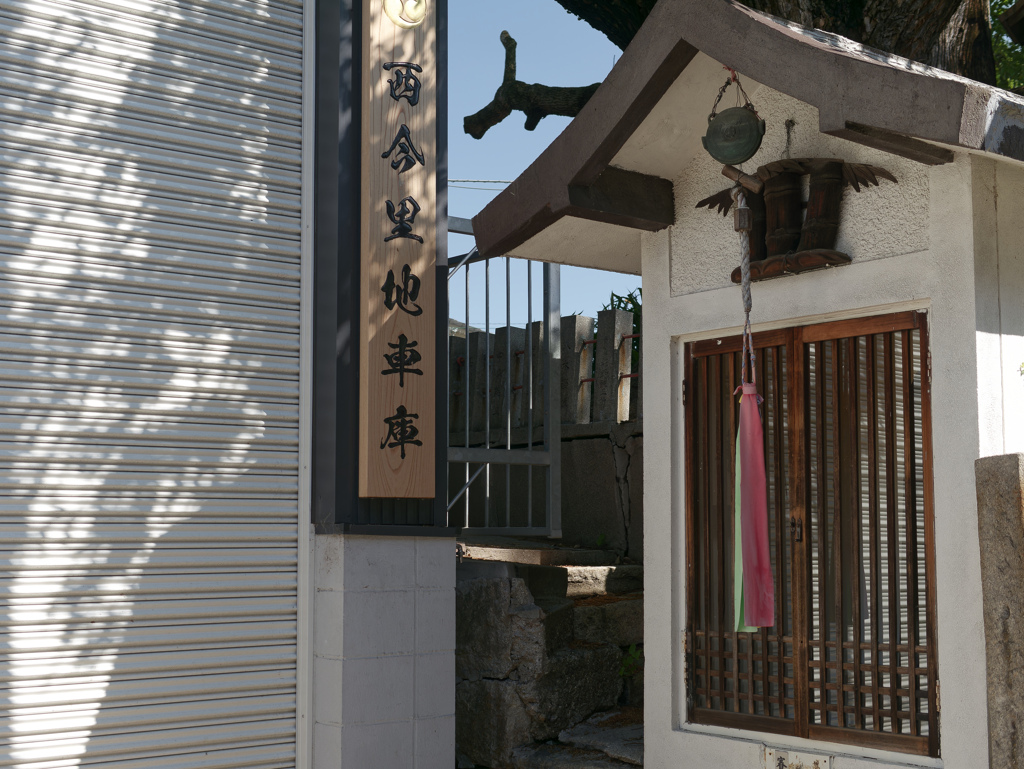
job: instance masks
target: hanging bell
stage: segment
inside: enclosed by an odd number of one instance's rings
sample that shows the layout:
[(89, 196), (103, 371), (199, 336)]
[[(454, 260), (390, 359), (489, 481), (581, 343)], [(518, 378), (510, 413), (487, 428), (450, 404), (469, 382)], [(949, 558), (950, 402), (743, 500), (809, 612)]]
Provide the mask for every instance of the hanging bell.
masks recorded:
[(732, 107), (710, 117), (707, 133), (702, 139), (703, 146), (714, 159), (726, 165), (740, 164), (750, 159), (760, 147), (765, 131), (765, 121), (759, 118), (750, 107)]

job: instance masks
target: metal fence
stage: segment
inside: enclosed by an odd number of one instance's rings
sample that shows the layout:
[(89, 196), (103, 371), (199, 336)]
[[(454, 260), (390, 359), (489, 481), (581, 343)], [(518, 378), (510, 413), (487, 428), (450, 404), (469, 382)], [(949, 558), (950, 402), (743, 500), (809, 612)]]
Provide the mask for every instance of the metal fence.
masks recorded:
[[(506, 257), (482, 259), (475, 250), (449, 261), (449, 294), (454, 280), (463, 281), (465, 324), (449, 328), (449, 374), (450, 414), (448, 459), (449, 465), (449, 524), (468, 532), (560, 536), (560, 364), (559, 266)], [(504, 290), (504, 323), (491, 315), (492, 292)], [(483, 329), (472, 326), (475, 299), (483, 302)], [(483, 297), (474, 297), (472, 275), (483, 271)], [(513, 272), (525, 277), (525, 295), (513, 293)], [(450, 231), (471, 234), (466, 220), (454, 220)], [(525, 324), (512, 325), (512, 306), (526, 313)], [(542, 308), (534, 308), (534, 281), (542, 285)]]

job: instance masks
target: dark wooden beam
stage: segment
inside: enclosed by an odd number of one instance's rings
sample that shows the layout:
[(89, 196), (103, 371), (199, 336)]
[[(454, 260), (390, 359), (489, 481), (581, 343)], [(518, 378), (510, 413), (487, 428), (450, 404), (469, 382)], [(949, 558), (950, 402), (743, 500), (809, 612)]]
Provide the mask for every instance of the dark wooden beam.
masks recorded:
[(843, 128), (822, 131), (831, 135), (913, 160), (926, 165), (939, 165), (952, 162), (955, 156), (951, 150), (900, 134), (873, 127), (846, 121)]
[(589, 186), (569, 185), (569, 208), (565, 213), (577, 217), (649, 231), (657, 231), (672, 225), (675, 220), (674, 186), (672, 182), (662, 178), (616, 168), (608, 167), (597, 178), (594, 184)]

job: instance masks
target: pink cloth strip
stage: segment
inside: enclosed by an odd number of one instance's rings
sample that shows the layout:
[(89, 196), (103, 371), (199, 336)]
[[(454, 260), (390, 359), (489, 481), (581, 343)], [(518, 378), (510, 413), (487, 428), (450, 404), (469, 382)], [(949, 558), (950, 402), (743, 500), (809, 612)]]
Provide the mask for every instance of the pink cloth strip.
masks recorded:
[(739, 420), (739, 432), (741, 475), (741, 499), (744, 624), (754, 627), (772, 627), (775, 621), (775, 605), (768, 530), (767, 497), (762, 425), (759, 411), (756, 383), (743, 383)]

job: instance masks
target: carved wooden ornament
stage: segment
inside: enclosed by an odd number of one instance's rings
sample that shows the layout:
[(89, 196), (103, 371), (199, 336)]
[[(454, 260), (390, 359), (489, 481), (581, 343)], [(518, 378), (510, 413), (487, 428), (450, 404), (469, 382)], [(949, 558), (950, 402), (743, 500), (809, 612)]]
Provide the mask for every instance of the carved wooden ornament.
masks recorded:
[[(867, 164), (848, 163), (838, 159), (809, 158), (805, 159), (785, 159), (761, 166), (753, 177), (730, 166), (723, 167), (723, 174), (747, 189), (746, 199), (753, 219), (750, 235), (751, 279), (757, 280), (850, 263), (852, 257), (834, 249), (840, 221), (843, 188), (848, 185), (860, 192), (862, 187), (878, 186), (882, 178), (897, 183), (897, 179), (887, 170)], [(707, 207), (727, 216), (732, 204), (731, 187), (696, 203), (696, 208)], [(801, 178), (810, 175), (806, 216), (802, 212)], [(736, 267), (731, 276), (734, 283), (740, 283), (740, 270)]]

